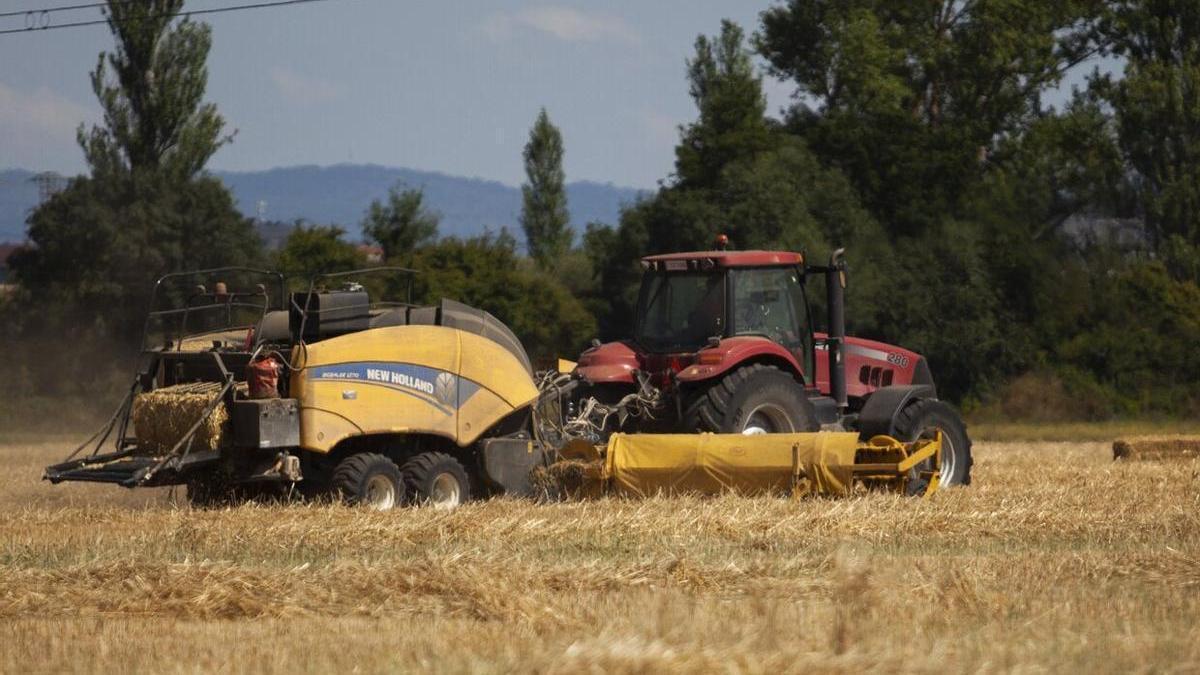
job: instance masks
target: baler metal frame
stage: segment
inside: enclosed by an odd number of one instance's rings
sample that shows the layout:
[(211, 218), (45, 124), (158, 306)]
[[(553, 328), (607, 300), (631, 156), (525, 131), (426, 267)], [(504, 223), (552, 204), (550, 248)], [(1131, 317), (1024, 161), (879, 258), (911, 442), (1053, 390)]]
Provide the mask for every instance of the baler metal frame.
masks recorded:
[[(133, 400), (139, 393), (154, 389), (148, 370), (162, 353), (180, 353), (184, 341), (190, 336), (186, 333), (187, 319), (191, 312), (225, 308), (232, 322), (232, 308), (261, 309), (260, 319), (272, 309), (271, 297), (263, 284), (256, 293), (227, 293), (228, 301), (196, 306), (190, 304), (196, 293), (188, 296), (183, 308), (155, 309), (166, 284), (172, 280), (235, 273), (273, 277), (278, 281), (279, 308), (283, 308), (286, 295), (286, 281), (281, 273), (249, 267), (231, 266), (165, 274), (156, 280), (150, 299), (150, 309), (144, 322), (136, 371), (131, 386), (114, 413), (95, 433), (71, 452), (64, 461), (47, 467), (43, 478), (55, 484), (67, 480), (114, 483), (127, 487), (155, 485), (154, 479), (162, 470), (177, 471), (187, 465), (196, 433), (215, 411), (220, 403), (229, 399), (237, 378), (228, 368), (218, 351), (209, 352), (222, 379), (220, 388), (201, 415), (167, 453), (161, 456), (136, 456), (137, 439), (128, 436)], [(155, 350), (148, 345), (154, 320), (181, 315), (180, 333), (173, 341), (173, 350)], [(115, 431), (114, 451), (102, 454), (101, 450)], [(262, 304), (239, 302), (239, 297), (263, 297)], [(216, 456), (194, 457), (193, 463), (217, 458)], [(148, 354), (155, 359), (150, 363), (144, 362)], [(91, 451), (82, 457), (78, 456), (90, 447)], [(227, 329), (242, 328), (228, 325)]]

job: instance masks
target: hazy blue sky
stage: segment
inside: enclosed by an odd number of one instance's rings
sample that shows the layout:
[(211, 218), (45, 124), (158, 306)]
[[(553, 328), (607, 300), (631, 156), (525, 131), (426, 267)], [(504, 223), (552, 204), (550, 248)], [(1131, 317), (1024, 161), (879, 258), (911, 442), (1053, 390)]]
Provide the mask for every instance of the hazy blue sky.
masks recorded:
[[(332, 0), (312, 4), (205, 16), (215, 32), (210, 62), (209, 95), (238, 134), (233, 144), (215, 155), (211, 168), (241, 170), (305, 163), (368, 162), (489, 178), (517, 185), (523, 177), (520, 153), (538, 108), (544, 105), (565, 135), (567, 177), (649, 188), (671, 171), (678, 125), (695, 117), (684, 78), (685, 63), (697, 33), (716, 33), (722, 18), (732, 18), (751, 31), (767, 1), (621, 0), (610, 2), (493, 2), (471, 1)], [(112, 39), (105, 26), (0, 36), (0, 167), (79, 172), (84, 166), (74, 138), (77, 123), (99, 117), (87, 77), (100, 51), (111, 47)], [(75, 4), (64, 0), (0, 0), (0, 8), (11, 10)], [(772, 112), (787, 103), (789, 89), (778, 83), (767, 84)], [(188, 0), (187, 9), (243, 4), (243, 0)], [(100, 18), (97, 9), (55, 14), (56, 21)], [(0, 19), (0, 28), (22, 27), (23, 17)]]
[[(696, 117), (683, 74), (697, 33), (716, 34), (721, 18), (731, 18), (751, 32), (770, 0), (618, 0), (603, 2), (486, 2), (479, 0), (330, 0), (309, 4), (205, 16), (215, 31), (210, 63), (209, 98), (217, 104), (238, 137), (215, 156), (210, 168), (242, 170), (297, 164), (374, 163), (494, 179), (517, 185), (523, 178), (520, 153), (539, 106), (545, 106), (565, 135), (567, 177), (649, 188), (671, 172), (678, 125)], [(87, 77), (99, 52), (113, 44), (106, 26), (0, 35), (0, 167), (79, 172), (84, 166), (74, 137), (78, 122), (99, 117)], [(789, 102), (791, 87), (767, 78), (768, 109), (775, 114)], [(63, 0), (0, 0), (0, 9), (10, 10), (77, 4)], [(247, 0), (188, 0), (186, 8), (200, 9), (244, 4)], [(52, 15), (60, 22), (100, 18), (97, 8)], [(24, 26), (24, 17), (0, 18), (0, 29)]]

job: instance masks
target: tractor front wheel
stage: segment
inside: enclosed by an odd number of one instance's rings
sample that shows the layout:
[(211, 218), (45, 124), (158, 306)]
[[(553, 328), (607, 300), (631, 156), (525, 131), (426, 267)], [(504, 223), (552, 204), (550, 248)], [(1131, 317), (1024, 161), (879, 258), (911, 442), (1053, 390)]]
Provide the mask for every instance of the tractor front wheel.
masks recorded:
[(910, 442), (926, 438), (932, 438), (938, 430), (942, 432), (943, 443), (939, 482), (941, 486), (969, 485), (973, 460), (970, 441), (965, 424), (954, 408), (939, 400), (923, 399), (906, 406), (897, 416), (895, 428), (899, 440)]
[(754, 434), (803, 432), (819, 430), (814, 409), (801, 386), (792, 375), (772, 366), (761, 364), (752, 364), (735, 369), (707, 388), (694, 394), (686, 407), (684, 421), (687, 429), (701, 432)]

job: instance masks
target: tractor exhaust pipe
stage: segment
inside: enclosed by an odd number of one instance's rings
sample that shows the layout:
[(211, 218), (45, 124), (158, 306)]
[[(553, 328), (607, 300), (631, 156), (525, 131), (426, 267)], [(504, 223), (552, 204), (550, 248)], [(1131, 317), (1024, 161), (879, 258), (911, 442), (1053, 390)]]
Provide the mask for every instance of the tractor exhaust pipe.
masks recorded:
[(844, 354), (845, 328), (845, 314), (844, 299), (846, 283), (846, 266), (844, 258), (844, 248), (839, 248), (831, 254), (829, 264), (825, 271), (826, 277), (827, 302), (829, 319), (827, 345), (831, 396), (843, 413), (848, 406)]

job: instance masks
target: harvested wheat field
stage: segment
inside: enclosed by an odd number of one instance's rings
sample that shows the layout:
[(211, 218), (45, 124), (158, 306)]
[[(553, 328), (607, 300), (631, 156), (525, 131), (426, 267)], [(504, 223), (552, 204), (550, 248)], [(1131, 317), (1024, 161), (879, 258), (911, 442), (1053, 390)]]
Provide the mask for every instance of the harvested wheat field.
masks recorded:
[(0, 671), (313, 672), (429, 669), (437, 671), (834, 671), (1196, 671), (1200, 663), (1200, 461), (1113, 463), (1110, 443), (978, 443), (974, 487), (940, 493), (930, 502), (883, 495), (797, 502), (764, 498), (614, 500), (546, 505), (504, 500), (474, 504), (449, 513), (419, 508), (380, 514), (335, 507), (257, 507), (199, 512), (174, 503), (166, 491), (128, 492), (114, 487), (48, 486), (37, 482), (41, 465), (59, 454), (63, 444), (10, 444), (0, 450), (11, 471), (0, 482)]

